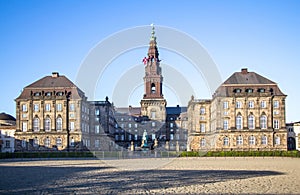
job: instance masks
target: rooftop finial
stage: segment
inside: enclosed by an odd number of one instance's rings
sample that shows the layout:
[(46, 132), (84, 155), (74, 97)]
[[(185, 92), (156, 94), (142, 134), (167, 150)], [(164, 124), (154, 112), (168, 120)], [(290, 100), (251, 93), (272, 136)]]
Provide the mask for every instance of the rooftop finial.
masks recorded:
[(153, 23), (151, 23), (152, 30), (151, 35), (151, 40), (154, 40), (155, 38), (155, 28)]

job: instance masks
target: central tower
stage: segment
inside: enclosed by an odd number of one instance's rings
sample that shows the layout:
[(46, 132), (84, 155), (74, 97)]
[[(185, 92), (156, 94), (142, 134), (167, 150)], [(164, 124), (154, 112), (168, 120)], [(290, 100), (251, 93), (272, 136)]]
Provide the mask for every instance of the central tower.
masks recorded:
[(145, 93), (141, 102), (141, 114), (148, 117), (153, 120), (161, 121), (165, 121), (166, 117), (166, 105), (167, 103), (163, 96), (162, 90), (162, 86), (163, 78), (161, 72), (159, 56), (155, 34), (155, 29), (152, 24), (152, 31), (149, 46), (148, 52), (148, 56), (143, 59), (143, 62), (145, 66), (144, 87)]

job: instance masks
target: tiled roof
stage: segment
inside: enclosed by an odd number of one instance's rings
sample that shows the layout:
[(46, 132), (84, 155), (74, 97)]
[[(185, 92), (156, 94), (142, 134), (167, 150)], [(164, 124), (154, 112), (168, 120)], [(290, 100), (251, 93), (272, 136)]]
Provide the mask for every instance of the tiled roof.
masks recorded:
[(236, 72), (227, 79), (223, 84), (276, 84), (276, 83), (254, 72), (246, 72), (246, 69), (245, 72)]

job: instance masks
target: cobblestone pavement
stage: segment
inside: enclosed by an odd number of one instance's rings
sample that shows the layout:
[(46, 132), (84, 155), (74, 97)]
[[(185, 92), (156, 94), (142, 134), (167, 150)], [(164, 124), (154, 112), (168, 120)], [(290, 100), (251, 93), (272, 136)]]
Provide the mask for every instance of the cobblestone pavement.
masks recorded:
[(19, 160), (4, 160), (0, 161), (0, 194), (197, 194), (201, 193), (214, 194), (240, 193), (257, 194), (300, 194), (300, 158), (294, 158), (205, 158), (148, 159), (135, 159), (117, 160), (77, 159)]

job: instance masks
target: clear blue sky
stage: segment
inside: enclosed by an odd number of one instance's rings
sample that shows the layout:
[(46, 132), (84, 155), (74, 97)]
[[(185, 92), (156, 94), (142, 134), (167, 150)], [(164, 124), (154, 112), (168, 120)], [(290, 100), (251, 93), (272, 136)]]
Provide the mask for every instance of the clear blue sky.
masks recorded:
[[(243, 67), (248, 67), (249, 71), (254, 71), (278, 83), (282, 91), (288, 95), (286, 102), (287, 110), (287, 122), (300, 120), (299, 98), (300, 94), (299, 86), (300, 82), (299, 70), (300, 60), (300, 1), (275, 1), (271, 0), (257, 1), (202, 1), (198, 0), (182, 1), (128, 1), (56, 0), (28, 0), (24, 1), (14, 0), (0, 0), (0, 35), (1, 92), (0, 111), (9, 113), (15, 116), (15, 104), (14, 100), (20, 93), (22, 88), (42, 77), (57, 71), (75, 81), (77, 73), (81, 63), (91, 49), (102, 40), (114, 33), (124, 29), (153, 23), (174, 28), (189, 34), (203, 45), (217, 64), (223, 80), (227, 78), (234, 72), (238, 71)], [(126, 56), (126, 61), (121, 63), (137, 64), (143, 56), (137, 59)], [(111, 94), (101, 94), (98, 99), (103, 99), (106, 95), (111, 96)], [(210, 98), (205, 95), (196, 98)]]

